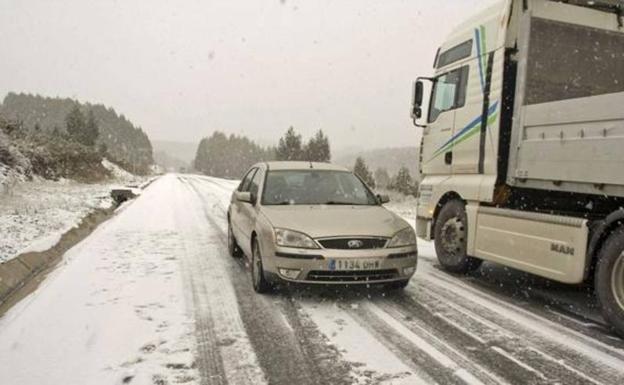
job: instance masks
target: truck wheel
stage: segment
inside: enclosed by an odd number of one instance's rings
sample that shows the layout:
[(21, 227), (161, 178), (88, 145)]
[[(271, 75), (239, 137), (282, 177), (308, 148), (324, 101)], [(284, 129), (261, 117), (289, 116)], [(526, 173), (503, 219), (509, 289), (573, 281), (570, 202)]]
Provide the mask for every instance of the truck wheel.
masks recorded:
[(435, 222), (434, 233), (434, 241), (436, 253), (440, 264), (447, 270), (454, 273), (464, 274), (479, 268), (482, 262), (481, 260), (467, 255), (467, 237), (468, 233), (467, 220), (464, 203), (457, 200), (453, 200), (446, 203), (442, 208)]
[(595, 288), (599, 303), (604, 317), (609, 323), (615, 332), (624, 338), (624, 228), (619, 228), (610, 235), (605, 242), (598, 255), (598, 260), (595, 275)]
[(230, 255), (235, 258), (238, 258), (242, 256), (242, 252), (233, 234), (230, 221), (228, 219), (228, 231), (227, 235), (228, 239), (227, 238), (228, 244), (228, 250)]

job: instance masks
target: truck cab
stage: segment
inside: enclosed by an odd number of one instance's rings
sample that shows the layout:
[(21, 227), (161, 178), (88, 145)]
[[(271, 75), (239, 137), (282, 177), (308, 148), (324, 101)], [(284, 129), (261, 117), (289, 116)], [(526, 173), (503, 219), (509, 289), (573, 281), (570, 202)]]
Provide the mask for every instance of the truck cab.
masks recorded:
[(620, 334), (624, 334), (624, 266), (624, 224), (624, 152), (624, 25), (624, 1), (618, 0), (556, 2), (547, 0), (504, 0), (459, 25), (441, 45), (435, 58), (433, 74), (418, 78), (415, 84), (412, 115), (415, 124), (422, 128), (421, 163), (421, 181), (418, 194), (417, 231), (419, 237), (434, 241), (440, 264), (451, 272), (464, 273), (478, 268), (484, 259), (565, 283), (576, 284), (593, 280), (606, 319)]

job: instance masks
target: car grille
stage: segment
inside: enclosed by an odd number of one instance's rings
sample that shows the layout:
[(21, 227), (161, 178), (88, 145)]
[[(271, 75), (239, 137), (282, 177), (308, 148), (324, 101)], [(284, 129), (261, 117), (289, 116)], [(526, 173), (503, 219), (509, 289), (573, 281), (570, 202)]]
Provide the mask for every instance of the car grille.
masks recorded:
[(310, 281), (329, 282), (357, 282), (376, 281), (393, 279), (397, 277), (398, 273), (397, 269), (383, 269), (381, 270), (351, 271), (330, 271), (314, 270), (309, 272), (306, 279)]
[[(326, 249), (354, 249), (358, 250), (365, 249), (377, 249), (384, 248), (387, 242), (387, 238), (330, 238), (326, 239), (321, 239), (317, 241)], [(353, 247), (353, 242), (357, 243), (357, 247)]]

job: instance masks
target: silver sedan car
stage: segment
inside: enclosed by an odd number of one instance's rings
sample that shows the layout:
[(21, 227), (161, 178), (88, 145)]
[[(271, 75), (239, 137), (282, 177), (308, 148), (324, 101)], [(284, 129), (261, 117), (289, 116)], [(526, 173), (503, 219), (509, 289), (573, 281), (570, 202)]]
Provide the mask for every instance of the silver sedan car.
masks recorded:
[(267, 292), (279, 281), (328, 284), (361, 284), (386, 283), (398, 288), (405, 287), (417, 268), (417, 250), (415, 232), (408, 223), (381, 205), (388, 202), (387, 196), (375, 195), (360, 179), (347, 169), (330, 164), (303, 162), (267, 162), (254, 165), (246, 174), (232, 197), (228, 212), (228, 244), (230, 254), (235, 257), (246, 256), (250, 262), (254, 289), (258, 292)]

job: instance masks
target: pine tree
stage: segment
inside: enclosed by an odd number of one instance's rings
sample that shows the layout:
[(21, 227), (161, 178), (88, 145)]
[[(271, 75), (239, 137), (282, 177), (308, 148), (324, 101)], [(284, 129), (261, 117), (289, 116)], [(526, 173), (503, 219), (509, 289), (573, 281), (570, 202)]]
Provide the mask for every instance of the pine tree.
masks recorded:
[(318, 162), (329, 162), (331, 159), (331, 154), (329, 141), (327, 136), (325, 136), (322, 130), (319, 130), (308, 142), (304, 149), (305, 155), (306, 160)]
[(417, 185), (413, 181), (408, 168), (404, 166), (399, 169), (399, 170), (390, 187), (394, 190), (398, 191), (406, 195), (415, 195), (417, 191)]
[(266, 149), (262, 147), (245, 137), (233, 135), (227, 136), (224, 133), (216, 131), (210, 137), (202, 139), (198, 147), (193, 165), (195, 169), (205, 174), (219, 177), (240, 178), (247, 169), (252, 165), (258, 162), (263, 161), (273, 160), (273, 148)]
[(99, 127), (94, 114), (92, 110), (89, 110), (86, 121), (85, 126), (82, 144), (89, 146), (94, 146), (99, 135)]
[(80, 110), (77, 104), (67, 115), (65, 119), (66, 126), (67, 132), (71, 138), (75, 141), (82, 143), (84, 139), (85, 125), (86, 125), (85, 118), (84, 114)]
[(372, 174), (369, 169), (362, 157), (357, 157), (355, 163), (353, 172), (359, 177), (371, 188), (375, 188), (375, 181)]
[(302, 140), (301, 135), (297, 134), (292, 126), (291, 126), (286, 133), (284, 137), (280, 138), (276, 152), (276, 160), (304, 160), (305, 156), (303, 152), (302, 145)]
[(377, 187), (382, 188), (386, 188), (389, 186), (390, 182), (390, 177), (388, 171), (384, 168), (377, 168), (374, 174), (375, 184), (376, 182)]

